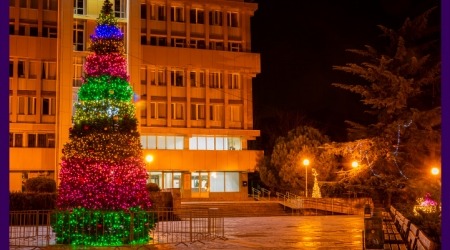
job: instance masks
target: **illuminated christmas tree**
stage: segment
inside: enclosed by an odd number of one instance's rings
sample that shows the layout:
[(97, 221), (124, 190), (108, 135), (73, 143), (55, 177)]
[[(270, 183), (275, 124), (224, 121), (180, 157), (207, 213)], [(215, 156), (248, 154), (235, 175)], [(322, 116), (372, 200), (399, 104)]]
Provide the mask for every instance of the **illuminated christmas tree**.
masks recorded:
[(57, 235), (57, 243), (69, 243), (75, 245), (104, 246), (113, 246), (125, 244), (144, 243), (149, 240), (148, 232), (154, 224), (145, 217), (145, 210), (151, 206), (148, 192), (146, 188), (147, 173), (145, 167), (135, 113), (135, 107), (132, 101), (133, 91), (129, 83), (126, 60), (124, 56), (124, 35), (117, 25), (110, 1), (105, 0), (94, 33), (90, 36), (91, 44), (90, 49), (93, 53), (86, 57), (83, 82), (78, 92), (79, 99), (73, 119), (73, 126), (70, 130), (69, 142), (64, 145), (57, 202), (58, 212), (53, 227)]
[(312, 198), (321, 198), (321, 193), (320, 188), (317, 181), (317, 177), (318, 173), (317, 172), (313, 167), (312, 172), (313, 170), (314, 180), (314, 184), (313, 189)]

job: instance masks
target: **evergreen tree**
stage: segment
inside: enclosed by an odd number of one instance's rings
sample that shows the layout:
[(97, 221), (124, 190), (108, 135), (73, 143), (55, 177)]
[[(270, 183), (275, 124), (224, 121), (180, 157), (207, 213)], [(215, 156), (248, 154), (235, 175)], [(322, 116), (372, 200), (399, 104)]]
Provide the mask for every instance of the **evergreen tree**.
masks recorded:
[[(123, 40), (124, 36), (118, 25), (109, 0), (105, 0), (100, 14), (97, 20), (97, 26), (94, 33), (90, 37), (92, 54), (86, 57), (83, 82), (78, 92), (79, 99), (73, 119), (74, 124), (70, 131), (69, 141), (64, 145), (57, 205), (60, 212), (54, 228), (57, 233), (57, 242), (78, 245), (117, 245), (149, 241), (148, 231), (153, 224), (146, 220), (144, 210), (151, 206), (148, 192), (146, 188), (147, 173), (145, 167), (135, 113), (135, 107), (132, 102), (133, 92), (129, 82), (126, 60), (123, 54), (124, 48)], [(135, 221), (129, 221), (131, 212)], [(138, 220), (139, 216), (143, 217), (141, 221)]]
[(440, 88), (440, 47), (439, 26), (429, 21), (434, 19), (433, 13), (440, 13), (435, 7), (412, 20), (408, 18), (399, 30), (395, 30), (380, 26), (385, 43), (378, 50), (374, 47), (368, 46), (363, 49), (353, 49), (349, 51), (362, 57), (364, 62), (356, 63), (349, 63), (344, 66), (335, 66), (334, 69), (358, 76), (360, 81), (356, 84), (340, 83), (333, 83), (334, 86), (359, 94), (362, 98), (362, 103), (368, 107), (367, 112), (373, 115), (375, 123), (367, 125), (359, 124), (355, 122), (348, 122), (351, 127), (349, 131), (353, 139), (370, 139), (373, 143), (372, 150), (378, 150), (377, 160), (370, 163), (370, 174), (373, 180), (372, 184), (388, 192), (388, 196), (404, 187), (413, 188), (423, 177), (428, 175), (432, 162), (440, 163), (441, 119)]

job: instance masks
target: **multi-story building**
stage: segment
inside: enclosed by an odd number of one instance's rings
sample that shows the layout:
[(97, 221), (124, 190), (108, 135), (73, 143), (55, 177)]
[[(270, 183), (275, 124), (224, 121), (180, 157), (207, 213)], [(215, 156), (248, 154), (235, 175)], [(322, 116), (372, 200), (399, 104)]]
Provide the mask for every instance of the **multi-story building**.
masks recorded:
[[(260, 70), (260, 55), (251, 52), (250, 29), (250, 18), (257, 8), (257, 4), (236, 0), (110, 0), (114, 5), (115, 14), (124, 33), (130, 83), (135, 91), (135, 101), (144, 156), (148, 156), (147, 168), (149, 173), (149, 182), (156, 182), (162, 189), (179, 187), (183, 198), (238, 199), (247, 197), (247, 173), (254, 171), (257, 156), (263, 151), (248, 150), (248, 141), (258, 137), (260, 131), (253, 129), (252, 79)], [(62, 147), (68, 139), (78, 89), (81, 84), (84, 60), (89, 53), (89, 37), (96, 25), (96, 20), (103, 4), (103, 0), (10, 0), (10, 110), (10, 191), (20, 191), (24, 180), (37, 176), (46, 176), (57, 179)]]

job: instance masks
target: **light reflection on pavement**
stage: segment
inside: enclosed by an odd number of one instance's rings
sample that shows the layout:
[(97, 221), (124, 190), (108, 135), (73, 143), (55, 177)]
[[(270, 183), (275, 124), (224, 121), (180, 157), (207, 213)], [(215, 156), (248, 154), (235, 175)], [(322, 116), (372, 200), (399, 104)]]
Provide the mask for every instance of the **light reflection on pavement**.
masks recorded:
[(143, 249), (207, 249), (316, 249), (324, 250), (333, 249), (362, 249), (362, 231), (364, 227), (364, 220), (362, 216), (340, 216), (290, 216), (268, 217), (249, 217), (225, 218), (225, 234), (226, 240), (218, 239), (207, 241), (175, 245), (171, 244), (146, 246)]

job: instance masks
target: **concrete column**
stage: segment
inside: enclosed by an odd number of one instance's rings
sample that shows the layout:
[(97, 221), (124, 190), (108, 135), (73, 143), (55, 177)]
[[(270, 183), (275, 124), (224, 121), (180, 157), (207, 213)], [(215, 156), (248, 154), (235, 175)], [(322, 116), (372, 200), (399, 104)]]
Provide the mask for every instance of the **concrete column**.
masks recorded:
[(229, 71), (224, 71), (224, 82), (225, 80), (224, 91), (224, 127), (225, 129), (229, 128), (229, 124), (230, 120), (226, 119), (228, 117), (229, 113), (229, 97), (228, 80), (229, 82), (228, 75)]
[(251, 78), (249, 79), (250, 78), (246, 75), (242, 75), (240, 80), (242, 84), (242, 97), (243, 101), (242, 114), (242, 121), (241, 126), (243, 129), (247, 129), (248, 111), (248, 101), (247, 97), (248, 93), (248, 84), (251, 84)]
[(167, 86), (166, 84), (167, 94), (167, 113), (166, 111), (167, 116), (166, 118), (167, 123), (167, 127), (171, 127), (171, 103), (172, 91), (171, 93), (172, 87), (171, 70), (171, 68), (167, 67), (166, 72)]
[(69, 140), (69, 129), (72, 125), (72, 87), (73, 65), (73, 42), (72, 38), (73, 34), (73, 2), (60, 0), (58, 3), (58, 20), (57, 59), (56, 99), (56, 109), (55, 158), (55, 181), (59, 184), (58, 178), (59, 172), (59, 168), (62, 156), (62, 151), (64, 144)]
[(191, 105), (191, 85), (190, 72), (192, 69), (188, 67), (185, 71), (186, 79), (186, 127), (189, 128), (191, 127)]

